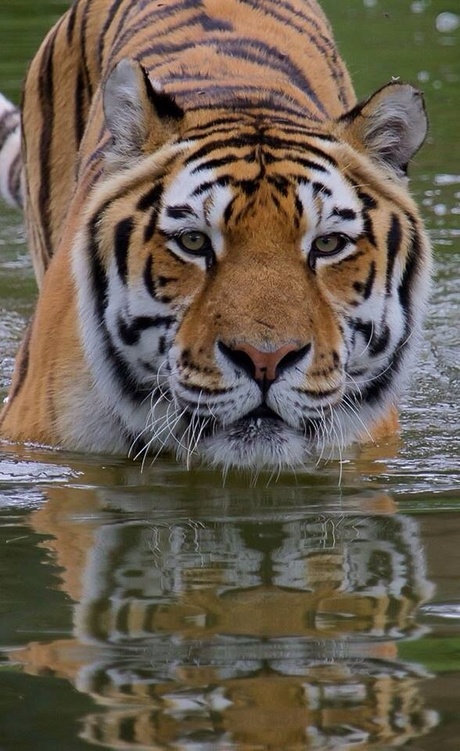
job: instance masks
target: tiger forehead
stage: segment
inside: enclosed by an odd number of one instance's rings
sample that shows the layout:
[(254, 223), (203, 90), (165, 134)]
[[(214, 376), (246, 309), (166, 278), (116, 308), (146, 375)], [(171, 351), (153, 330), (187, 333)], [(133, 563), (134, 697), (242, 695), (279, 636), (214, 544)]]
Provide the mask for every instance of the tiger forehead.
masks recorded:
[(227, 224), (231, 218), (247, 216), (252, 208), (276, 210), (280, 213), (301, 215), (307, 210), (319, 210), (321, 205), (331, 204), (334, 208), (360, 210), (359, 200), (353, 185), (342, 171), (333, 155), (310, 140), (292, 142), (276, 137), (276, 143), (273, 138), (256, 139), (254, 134), (247, 134), (247, 139), (234, 139), (218, 146), (215, 142), (188, 155), (183, 162), (181, 183), (190, 199), (202, 201), (205, 208), (217, 200), (225, 214), (224, 218)]
[(259, 124), (255, 126), (214, 132), (196, 140), (185, 134), (190, 150), (184, 161), (184, 167), (198, 162), (196, 169), (225, 167), (229, 169), (235, 164), (240, 171), (246, 165), (260, 170), (262, 176), (267, 169), (280, 170), (287, 164), (297, 173), (307, 166), (314, 164), (314, 160), (325, 161), (334, 166), (338, 163), (325, 147), (336, 142), (334, 137), (320, 131), (312, 132), (298, 127), (282, 128)]

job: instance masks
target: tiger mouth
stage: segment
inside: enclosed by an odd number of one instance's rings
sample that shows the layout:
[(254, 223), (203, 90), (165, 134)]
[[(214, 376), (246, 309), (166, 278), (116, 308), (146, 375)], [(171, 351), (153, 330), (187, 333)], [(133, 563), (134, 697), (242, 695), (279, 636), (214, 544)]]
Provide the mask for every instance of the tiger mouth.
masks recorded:
[(279, 422), (284, 423), (285, 422), (282, 417), (269, 407), (264, 404), (262, 404), (257, 407), (249, 412), (238, 420), (238, 422), (254, 421), (265, 420), (275, 420)]
[(226, 424), (220, 424), (215, 421), (211, 421), (203, 427), (200, 438), (205, 439), (214, 436), (218, 432), (222, 431), (225, 433), (237, 434), (241, 436), (247, 436), (256, 440), (265, 440), (269, 439), (271, 434), (275, 433), (280, 434), (284, 429), (295, 432), (309, 440), (313, 440), (318, 434), (318, 424), (316, 420), (310, 419), (303, 424), (301, 429), (295, 428), (291, 425), (281, 416), (267, 405), (263, 403), (258, 406), (234, 421)]
[(314, 421), (305, 421), (300, 428), (293, 426), (264, 403), (236, 419), (231, 423), (223, 424), (215, 421), (202, 425), (194, 434), (199, 436), (194, 446), (193, 453), (214, 467), (256, 470), (279, 470), (283, 467), (303, 466), (307, 458), (313, 455), (320, 434), (319, 427)]

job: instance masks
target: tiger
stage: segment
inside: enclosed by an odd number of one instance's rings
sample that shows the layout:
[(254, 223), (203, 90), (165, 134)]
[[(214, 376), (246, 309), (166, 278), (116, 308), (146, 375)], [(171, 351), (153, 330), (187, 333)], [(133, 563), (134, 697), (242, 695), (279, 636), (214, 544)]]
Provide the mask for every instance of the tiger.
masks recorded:
[[(325, 14), (316, 0), (76, 0), (46, 37), (27, 71), (20, 114), (3, 99), (0, 143), (10, 151), (2, 172), (15, 163), (16, 177), (1, 181), (24, 210), (28, 241), (39, 288), (37, 307), (20, 346), (10, 389), (0, 420), (1, 439), (85, 452), (123, 454), (143, 461), (168, 452), (189, 467), (199, 464), (226, 469), (290, 469), (399, 432), (399, 402), (418, 351), (431, 274), (431, 253), (427, 232), (408, 187), (407, 166), (426, 138), (428, 123), (422, 93), (412, 85), (394, 79), (359, 103)], [(20, 171), (12, 143), (21, 143)]]

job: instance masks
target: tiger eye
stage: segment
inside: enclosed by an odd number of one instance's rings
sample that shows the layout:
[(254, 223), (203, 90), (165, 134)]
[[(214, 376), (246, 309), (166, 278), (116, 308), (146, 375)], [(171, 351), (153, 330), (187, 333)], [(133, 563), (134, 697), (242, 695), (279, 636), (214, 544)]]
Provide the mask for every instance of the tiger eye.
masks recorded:
[(202, 251), (206, 250), (209, 244), (209, 240), (206, 234), (198, 231), (189, 231), (181, 234), (178, 239), (179, 243), (184, 250), (193, 253), (199, 253)]
[(343, 235), (337, 234), (330, 234), (328, 235), (324, 235), (316, 238), (313, 244), (314, 249), (318, 254), (325, 255), (330, 255), (338, 252), (345, 247), (347, 240)]

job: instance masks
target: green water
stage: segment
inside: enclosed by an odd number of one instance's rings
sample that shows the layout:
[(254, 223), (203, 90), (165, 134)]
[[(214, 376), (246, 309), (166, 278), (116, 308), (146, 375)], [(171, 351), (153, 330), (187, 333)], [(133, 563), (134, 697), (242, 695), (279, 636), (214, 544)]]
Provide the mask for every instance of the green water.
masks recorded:
[[(0, 751), (74, 751), (92, 748), (183, 751), (285, 751), (370, 749), (382, 751), (405, 745), (414, 751), (458, 751), (460, 744), (460, 384), (459, 372), (460, 150), (458, 143), (460, 103), (460, 27), (443, 31), (441, 12), (460, 13), (456, 1), (434, 0), (323, 0), (359, 93), (363, 97), (395, 75), (418, 84), (425, 92), (431, 123), (430, 138), (414, 164), (412, 189), (422, 207), (435, 249), (436, 273), (423, 348), (403, 408), (401, 441), (370, 449), (365, 457), (323, 462), (308, 473), (282, 475), (276, 482), (263, 476), (252, 486), (248, 478), (202, 470), (188, 472), (166, 458), (143, 468), (126, 460), (2, 445), (0, 453)], [(5, 394), (22, 328), (33, 307), (35, 287), (18, 214), (2, 210), (0, 217), (0, 392)], [(17, 100), (24, 69), (42, 35), (67, 4), (0, 0), (0, 89)]]

